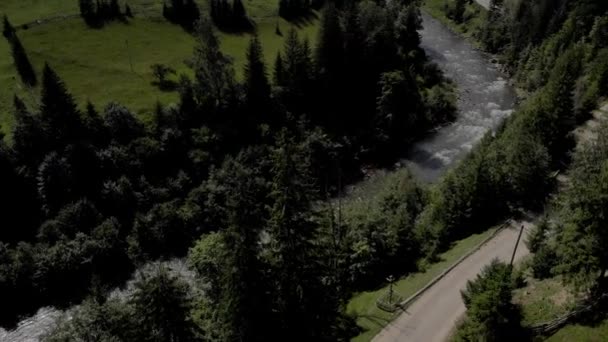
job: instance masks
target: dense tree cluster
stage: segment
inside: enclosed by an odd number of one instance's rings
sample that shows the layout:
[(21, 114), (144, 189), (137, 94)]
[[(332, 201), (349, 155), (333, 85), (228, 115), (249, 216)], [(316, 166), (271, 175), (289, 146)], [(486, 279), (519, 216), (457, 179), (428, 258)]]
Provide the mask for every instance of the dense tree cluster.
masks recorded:
[(192, 292), (187, 284), (169, 273), (166, 269), (161, 267), (151, 275), (145, 275), (135, 283), (135, 290), (128, 300), (115, 299), (105, 300), (89, 299), (82, 303), (75, 311), (72, 319), (63, 319), (55, 329), (44, 337), (45, 342), (63, 342), (93, 340), (112, 341), (189, 342), (201, 339), (201, 331), (196, 326), (190, 316), (192, 308)]
[(24, 84), (31, 87), (35, 86), (37, 83), (37, 77), (35, 71), (19, 38), (14, 28), (5, 14), (3, 17), (3, 35), (7, 40), (10, 46), (14, 64), (21, 79)]
[(606, 133), (606, 124), (602, 123), (593, 133), (596, 137), (576, 150), (573, 157), (573, 162), (567, 174), (569, 185), (552, 201), (553, 214), (550, 221), (539, 225), (535, 240), (535, 254), (532, 266), (535, 278), (543, 278), (555, 275), (563, 275), (566, 281), (575, 286), (578, 291), (606, 292), (606, 270), (608, 266), (608, 258), (604, 246), (608, 237), (604, 228), (606, 219), (605, 212), (608, 204), (606, 200), (608, 172), (608, 137)]
[(117, 0), (79, 0), (80, 15), (88, 26), (99, 28), (109, 22), (119, 20), (124, 20), (129, 17), (132, 17), (132, 12), (128, 4), (125, 7), (124, 14), (121, 9)]
[(166, 2), (163, 2), (162, 14), (164, 18), (171, 22), (182, 26), (185, 30), (190, 32), (194, 30), (196, 22), (200, 17), (200, 11), (195, 0), (170, 0), (169, 6)]
[(460, 325), (454, 337), (454, 341), (511, 341), (520, 339), (525, 336), (520, 324), (521, 315), (517, 306), (512, 303), (512, 293), (514, 289), (510, 266), (495, 260), (484, 268), (474, 281), (468, 281), (466, 288), (461, 294), (467, 310), (466, 318)]
[[(388, 273), (412, 270), (421, 250), (415, 244), (413, 226), (426, 194), (407, 176), (382, 196), (372, 221), (365, 217), (343, 220), (326, 200), (359, 175), (362, 165), (384, 164), (399, 156), (405, 146), (425, 131), (453, 117), (453, 89), (419, 47), (420, 15), (415, 4), (361, 2), (353, 6), (326, 8), (318, 45), (314, 48), (294, 31), (289, 32), (270, 78), (259, 41), (254, 35), (247, 50), (243, 82), (236, 81), (231, 60), (222, 51), (210, 19), (202, 17), (194, 32), (193, 79), (183, 76), (179, 82), (179, 103), (166, 107), (157, 104), (151, 125), (143, 124), (125, 107), (112, 102), (100, 111), (90, 103), (80, 109), (57, 74), (47, 64), (42, 75), (40, 105), (29, 109), (16, 97), (13, 145), (0, 145), (0, 181), (12, 198), (2, 205), (19, 209), (7, 216), (0, 232), (0, 301), (15, 310), (1, 312), (4, 325), (42, 305), (66, 306), (94, 294), (94, 299), (64, 329), (85, 340), (88, 332), (121, 340), (133, 340), (131, 333), (154, 335), (134, 339), (156, 341), (206, 339), (214, 340), (338, 340), (348, 337), (352, 322), (342, 315), (345, 298), (360, 284), (374, 284)], [(184, 306), (182, 286), (160, 274), (154, 282), (144, 284), (127, 306), (101, 300), (108, 288), (122, 283), (133, 270), (146, 261), (187, 255), (205, 290)], [(114, 313), (128, 322), (117, 327), (118, 321), (95, 324), (106, 312)], [(166, 312), (146, 306), (167, 306)], [(198, 329), (190, 330), (190, 317)]]
[[(557, 24), (554, 33), (535, 45), (532, 38), (516, 38), (531, 40), (521, 61), (515, 65), (515, 75), (521, 84), (535, 91), (496, 134), (487, 136), (460, 165), (446, 176), (434, 194), (419, 223), (419, 228), (433, 240), (442, 241), (447, 244), (454, 239), (482, 229), (508, 215), (517, 212), (519, 208), (540, 209), (544, 204), (547, 195), (552, 186), (551, 171), (561, 169), (568, 160), (573, 144), (571, 132), (577, 124), (586, 119), (600, 96), (608, 94), (602, 86), (608, 76), (604, 55), (606, 51), (601, 39), (593, 38), (603, 35), (604, 4), (591, 1), (580, 1), (570, 5), (563, 15), (566, 19)], [(507, 10), (500, 6), (501, 2), (495, 1), (492, 8), (502, 14)], [(505, 50), (503, 56), (508, 59), (510, 50)], [(488, 23), (493, 18), (490, 12)], [(550, 258), (550, 254), (542, 257)]]
[(245, 7), (243, 4), (242, 0), (233, 0), (231, 4), (228, 0), (210, 0), (210, 15), (215, 25), (220, 29), (226, 31), (245, 31), (252, 30), (254, 26), (252, 20), (247, 15)]
[(300, 0), (279, 0), (279, 7), (278, 11), (279, 15), (287, 20), (293, 20), (298, 18), (307, 16), (312, 14), (313, 6), (317, 9), (320, 8), (323, 3), (320, 1)]

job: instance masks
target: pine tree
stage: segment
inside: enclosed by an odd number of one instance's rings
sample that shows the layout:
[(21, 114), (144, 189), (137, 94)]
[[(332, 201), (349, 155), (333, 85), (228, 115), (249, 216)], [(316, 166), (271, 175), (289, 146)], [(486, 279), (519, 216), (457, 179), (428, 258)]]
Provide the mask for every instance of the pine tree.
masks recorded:
[(162, 13), (163, 17), (169, 21), (171, 21), (173, 20), (172, 17), (171, 9), (167, 6), (167, 4), (163, 2)]
[[(16, 123), (13, 132), (19, 131), (13, 138), (13, 143), (10, 147), (3, 139), (3, 134), (0, 134), (0, 188), (2, 188), (2, 195), (0, 199), (0, 205), (3, 209), (3, 224), (0, 230), (0, 241), (7, 243), (17, 243), (21, 241), (29, 241), (35, 237), (39, 223), (39, 206), (35, 189), (27, 178), (30, 174), (28, 168), (29, 164), (24, 164), (25, 158), (33, 155), (21, 155), (22, 152), (30, 152), (30, 150), (24, 150), (24, 147), (36, 147), (36, 139), (40, 139), (36, 130), (28, 130), (28, 127), (24, 127), (25, 122), (24, 117), (28, 115), (26, 107), (20, 99), (15, 96), (14, 100)], [(29, 137), (31, 140), (23, 141)]]
[(419, 48), (420, 42), (420, 36), (418, 32), (422, 27), (422, 18), (421, 18), (418, 6), (414, 4), (410, 4), (400, 10), (395, 27), (399, 52), (403, 57), (407, 57), (408, 53)]
[(42, 87), (41, 94), (41, 106), (40, 111), (42, 123), (47, 135), (51, 140), (49, 143), (49, 149), (59, 148), (74, 142), (82, 136), (83, 130), (83, 126), (78, 109), (72, 96), (67, 90), (63, 82), (47, 63), (45, 65), (43, 71)]
[(195, 28), (196, 24), (200, 18), (200, 11), (197, 4), (194, 0), (186, 0), (183, 11), (184, 11), (184, 21), (182, 25), (188, 32), (192, 32)]
[(338, 13), (334, 4), (330, 2), (324, 10), (322, 18), (320, 32), (316, 50), (315, 61), (319, 74), (324, 78), (327, 83), (328, 88), (331, 89), (333, 84), (337, 79), (344, 61), (343, 40)]
[(286, 81), (292, 84), (295, 83), (299, 72), (298, 68), (302, 61), (302, 51), (300, 42), (297, 31), (293, 28), (291, 28), (287, 35), (284, 45), (284, 50), (285, 58), (284, 62)]
[(511, 341), (520, 339), (524, 336), (520, 323), (521, 317), (518, 307), (511, 303), (512, 298), (513, 284), (511, 280), (511, 267), (494, 259), (491, 264), (485, 267), (474, 281), (468, 281), (466, 288), (462, 293), (463, 302), (467, 308), (467, 317), (456, 333), (455, 341)]
[(53, 151), (46, 155), (39, 167), (36, 180), (37, 180), (39, 198), (41, 199), (43, 208), (47, 215), (51, 217), (58, 212), (61, 207), (73, 200), (73, 186), (71, 168), (65, 157), (60, 156), (59, 154)]
[(43, 157), (46, 150), (44, 132), (40, 121), (38, 117), (27, 110), (26, 106), (20, 98), (15, 95), (13, 100), (14, 104), (14, 112), (15, 124), (13, 128), (13, 147), (19, 160), (19, 162), (30, 167), (30, 172), (37, 168)]
[(108, 139), (107, 128), (106, 128), (103, 120), (96, 109), (94, 105), (88, 100), (86, 107), (83, 123), (86, 129), (86, 137), (96, 146), (103, 146), (107, 143)]
[(10, 41), (15, 35), (16, 31), (15, 29), (10, 22), (7, 16), (5, 14), (3, 17), (3, 35), (10, 43)]
[(210, 16), (216, 26), (220, 27), (219, 14), (219, 0), (212, 0), (209, 2), (210, 6)]
[(13, 33), (12, 39), (10, 39), (11, 46), (14, 63), (23, 83), (27, 85), (32, 87), (37, 84), (37, 78), (34, 70), (32, 65), (29, 60), (28, 56), (17, 35)]
[(129, 5), (127, 4), (125, 4), (125, 16), (129, 18), (133, 18), (133, 14), (131, 9)]
[(251, 40), (247, 50), (246, 57), (247, 61), (244, 69), (245, 85), (245, 93), (247, 104), (251, 115), (257, 116), (256, 121), (268, 121), (261, 116), (268, 114), (270, 99), (270, 85), (267, 76), (262, 47), (256, 34)]
[(486, 20), (480, 33), (480, 39), (484, 45), (485, 48), (491, 52), (495, 53), (502, 49), (507, 45), (509, 38), (507, 20), (504, 16), (503, 10), (503, 0), (492, 0), (490, 3), (490, 8)]
[(270, 300), (267, 296), (263, 265), (260, 259), (260, 234), (263, 227), (264, 219), (267, 215), (264, 200), (267, 189), (258, 172), (244, 164), (242, 153), (237, 160), (230, 159), (223, 164), (219, 182), (226, 188), (225, 219), (226, 227), (223, 231), (222, 238), (226, 256), (221, 267), (221, 278), (222, 283), (219, 290), (219, 299), (217, 311), (221, 329), (220, 334), (224, 335), (222, 340), (231, 341), (241, 341), (268, 340), (262, 337), (267, 333), (266, 325), (269, 318), (270, 308), (268, 304)]
[(279, 0), (279, 11), (278, 9), (279, 16), (280, 16), (286, 19), (289, 18), (290, 15), (288, 9), (288, 2), (291, 0)]
[(118, 19), (122, 17), (122, 12), (121, 14), (119, 3), (118, 5), (118, 0), (111, 0), (109, 7), (109, 11), (111, 20), (113, 20)]
[(161, 134), (165, 127), (166, 122), (165, 121), (165, 116), (164, 109), (162, 105), (158, 100), (155, 105), (154, 114), (153, 113), (154, 132), (157, 138), (160, 138)]
[(273, 74), (273, 81), (275, 86), (284, 86), (285, 82), (285, 77), (284, 62), (280, 52), (278, 52), (276, 57), (275, 60)]
[(208, 19), (204, 18), (199, 21), (196, 36), (196, 44), (194, 54), (194, 66), (195, 78), (194, 89), (196, 98), (199, 103), (206, 103), (217, 108), (223, 102), (228, 100), (234, 89), (234, 73), (231, 61), (228, 57), (224, 55), (220, 48), (220, 42), (218, 38), (215, 34), (211, 23)]
[(180, 95), (179, 108), (180, 117), (179, 122), (181, 129), (190, 128), (194, 126), (198, 123), (200, 123), (200, 118), (196, 118), (197, 108), (197, 104), (195, 100), (193, 87), (190, 79), (186, 75), (181, 75), (179, 83), (179, 91)]
[(245, 26), (247, 22), (247, 17), (246, 13), (245, 8), (241, 0), (233, 0), (232, 13), (233, 20), (233, 24), (236, 29), (243, 28), (245, 28)]
[(307, 113), (310, 109), (312, 104), (306, 99), (311, 96), (312, 84), (314, 74), (310, 47), (307, 39), (300, 43), (297, 33), (293, 27), (288, 34), (285, 41), (284, 52), (285, 57), (284, 62), (284, 86), (285, 94), (283, 100), (287, 110), (295, 114), (300, 114)]
[(145, 277), (135, 284), (135, 290), (131, 302), (135, 309), (138, 335), (137, 340), (143, 341), (158, 342), (164, 341), (181, 342), (196, 341), (196, 329), (190, 317), (190, 298), (187, 284), (175, 277), (170, 275), (165, 268), (159, 266), (159, 270), (150, 277)]
[(462, 23), (464, 20), (464, 14), (466, 10), (466, 7), (468, 0), (455, 0), (454, 7), (452, 15), (453, 20), (457, 23)]
[(80, 14), (82, 18), (83, 18), (87, 25), (92, 26), (96, 25), (97, 13), (97, 7), (93, 0), (79, 0), (79, 4)]
[(277, 328), (279, 336), (285, 338), (289, 332), (298, 331), (300, 333), (296, 340), (306, 340), (313, 337), (317, 330), (317, 322), (313, 319), (316, 314), (310, 305), (315, 302), (315, 297), (319, 295), (316, 291), (317, 284), (314, 254), (313, 239), (317, 231), (311, 215), (310, 204), (315, 196), (308, 173), (307, 162), (308, 158), (302, 148), (298, 146), (285, 128), (280, 133), (277, 140), (277, 147), (273, 154), (273, 182), (270, 196), (274, 203), (271, 210), (267, 231), (270, 237), (269, 260), (275, 292), (275, 308), (279, 322)]

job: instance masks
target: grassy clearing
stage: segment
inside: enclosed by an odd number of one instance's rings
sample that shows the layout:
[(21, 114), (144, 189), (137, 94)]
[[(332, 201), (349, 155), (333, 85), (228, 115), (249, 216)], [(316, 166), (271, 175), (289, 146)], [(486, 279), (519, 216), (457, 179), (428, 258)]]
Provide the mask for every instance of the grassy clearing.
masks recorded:
[[(474, 38), (474, 33), (478, 31), (485, 19), (487, 11), (481, 6), (474, 1), (467, 5), (465, 16), (465, 22), (461, 24), (457, 24), (446, 16), (445, 8), (448, 1), (446, 0), (425, 0), (422, 7), (427, 13), (454, 31), (460, 34), (466, 38)], [(473, 42), (477, 45), (474, 39)]]
[(556, 333), (547, 339), (545, 340), (548, 342), (570, 342), (574, 341), (581, 342), (601, 342), (608, 341), (608, 320), (605, 320), (596, 326), (585, 326), (576, 324), (574, 325), (569, 325), (561, 329)]
[[(440, 256), (441, 261), (430, 265), (422, 272), (412, 274), (394, 283), (394, 290), (404, 298), (411, 296), (447, 268), (493, 233), (496, 231), (496, 227), (481, 234), (473, 235), (467, 238), (454, 243), (452, 248)], [(370, 341), (386, 325), (400, 313), (391, 314), (377, 308), (376, 304), (376, 300), (388, 290), (388, 286), (374, 291), (363, 292), (355, 295), (347, 305), (347, 313), (357, 319), (357, 323), (365, 332), (351, 340), (354, 342)]]
[(576, 303), (575, 298), (569, 288), (565, 287), (560, 277), (550, 279), (538, 280), (528, 277), (526, 286), (515, 291), (513, 299), (515, 303), (521, 305), (522, 309), (522, 323), (525, 325), (531, 325), (555, 319), (565, 314), (574, 308)]
[[(116, 101), (125, 105), (144, 120), (148, 119), (156, 101), (166, 104), (177, 101), (177, 92), (164, 92), (152, 85), (153, 77), (149, 67), (156, 62), (172, 66), (180, 73), (192, 74), (183, 62), (191, 57), (194, 45), (194, 39), (178, 26), (169, 23), (160, 18), (162, 2), (155, 0), (130, 0), (129, 4), (136, 13), (157, 14), (143, 16), (138, 14), (128, 24), (114, 23), (106, 26), (102, 29), (89, 29), (79, 17), (50, 22), (19, 31), (19, 35), (32, 63), (37, 71), (41, 70), (45, 62), (49, 62), (63, 79), (79, 104), (83, 106), (86, 100), (90, 100), (99, 107), (103, 107), (110, 101)], [(34, 109), (38, 101), (39, 89), (28, 89), (22, 85), (15, 71), (7, 42), (3, 37), (0, 41), (0, 77), (3, 87), (0, 97), (0, 123), (3, 132), (10, 133), (13, 122), (12, 111), (12, 99), (14, 93), (20, 96)], [(257, 31), (264, 47), (265, 57), (270, 69), (277, 53), (283, 46), (284, 37), (275, 33), (277, 21), (284, 35), (293, 25), (276, 16), (276, 2), (272, 0), (245, 0), (250, 15), (257, 18)], [(7, 13), (14, 24), (29, 22), (38, 18), (46, 18), (61, 14), (78, 14), (77, 0), (3, 0), (0, 4), (0, 14)], [(245, 58), (245, 50), (250, 38), (249, 34), (221, 34), (222, 44), (225, 52), (232, 57), (237, 77), (241, 76)], [(308, 37), (313, 45), (317, 36), (318, 20), (313, 18), (310, 22), (296, 26), (302, 37)], [(201, 8), (206, 8), (206, 0), (200, 0)]]
[[(33, 22), (37, 20), (42, 20), (64, 16), (78, 15), (79, 11), (78, 0), (2, 0), (0, 7), (0, 13), (4, 13), (8, 14), (9, 18), (14, 25), (20, 25)], [(127, 2), (136, 14), (145, 14), (149, 16), (162, 16), (162, 0), (120, 0), (119, 3), (122, 9)], [(206, 11), (207, 7), (207, 0), (196, 0), (202, 11)], [(255, 10), (253, 14), (258, 14)], [(265, 3), (265, 0), (260, 1)]]
[[(7, 13), (11, 21), (14, 25), (20, 25), (33, 22), (37, 20), (47, 19), (57, 17), (75, 15), (79, 14), (78, 0), (2, 0), (0, 4), (0, 13)], [(162, 17), (162, 0), (118, 0), (122, 9), (127, 3), (136, 15), (144, 15), (150, 17)], [(248, 15), (256, 19), (261, 18), (272, 18), (277, 16), (277, 1), (269, 0), (245, 0), (243, 2), (246, 7)], [(202, 13), (208, 11), (208, 0), (196, 0)]]

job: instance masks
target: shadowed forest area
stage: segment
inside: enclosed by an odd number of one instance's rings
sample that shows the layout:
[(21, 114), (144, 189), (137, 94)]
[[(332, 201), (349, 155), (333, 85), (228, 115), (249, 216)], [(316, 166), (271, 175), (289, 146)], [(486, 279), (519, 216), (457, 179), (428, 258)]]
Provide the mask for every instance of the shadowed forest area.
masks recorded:
[[(594, 142), (579, 150), (572, 132), (587, 120), (608, 91), (608, 3), (602, 0), (491, 0), (488, 12), (470, 1), (283, 0), (275, 2), (230, 0), (117, 1), (68, 0), (60, 6), (30, 4), (30, 12), (13, 1), (2, 5), (4, 38), (0, 51), (11, 59), (0, 67), (0, 76), (7, 81), (8, 98), (1, 97), (0, 176), (2, 222), (0, 230), (0, 325), (9, 329), (41, 307), (72, 308), (70, 320), (62, 320), (42, 338), (46, 341), (105, 340), (120, 341), (348, 341), (363, 331), (344, 308), (355, 293), (380, 288), (390, 275), (401, 277), (424, 268), (457, 242), (525, 211), (545, 212), (547, 218), (538, 224), (528, 242), (533, 255), (526, 267), (535, 279), (558, 277), (578, 292), (592, 297), (605, 292), (608, 255), (605, 251), (606, 138), (601, 129)], [(421, 48), (421, 6), (495, 56), (523, 94), (520, 106), (497, 131), (488, 133), (462, 161), (433, 185), (421, 185), (406, 169), (387, 179), (380, 192), (364, 194), (367, 206), (341, 202), (347, 187), (367, 177), (367, 171), (393, 167), (413, 144), (456, 118), (458, 89)], [(493, 262), (461, 292), (468, 314), (452, 337), (459, 341), (532, 339), (522, 320), (522, 309), (511, 297), (526, 278), (503, 263)], [(162, 267), (136, 280), (133, 293), (125, 298), (108, 296), (144, 264), (175, 258), (185, 259), (197, 278), (195, 287)], [(29, 27), (31, 13), (65, 13), (63, 20)], [(568, 186), (561, 184), (556, 174), (567, 174)], [(47, 46), (65, 42), (64, 52)], [(101, 40), (117, 34), (110, 44)]]
[[(163, 16), (192, 34), (195, 45), (187, 63), (190, 71), (179, 74), (175, 87), (180, 99), (173, 105), (157, 104), (145, 123), (124, 106), (114, 101), (104, 106), (77, 103), (51, 59), (39, 72), (30, 65), (28, 72), (17, 71), (24, 85), (30, 83), (29, 72), (36, 76), (40, 91), (36, 106), (14, 95), (12, 114), (15, 118), (10, 137), (5, 138), (1, 150), (3, 227), (0, 233), (0, 294), (3, 305), (1, 324), (11, 328), (19, 318), (47, 305), (63, 308), (82, 302), (72, 317), (45, 338), (49, 341), (69, 341), (99, 336), (116, 340), (184, 341), (201, 340), (346, 340), (358, 330), (342, 309), (353, 290), (381, 282), (385, 275), (410, 270), (420, 252), (405, 235), (413, 223), (405, 207), (419, 208), (424, 194), (409, 177), (386, 200), (384, 234), (394, 240), (381, 241), (385, 247), (373, 252), (378, 262), (370, 263), (368, 257), (358, 256), (367, 241), (362, 229), (349, 229), (339, 218), (330, 199), (340, 193), (343, 186), (360, 178), (362, 168), (389, 165), (402, 156), (405, 147), (435, 127), (454, 118), (454, 89), (419, 46), (420, 13), (416, 2), (381, 4), (370, 2), (326, 3), (320, 12), (319, 33), (314, 45), (294, 28), (284, 32), (284, 44), (271, 65), (267, 66), (264, 47), (254, 29), (246, 50), (242, 78), (237, 78), (233, 61), (223, 50), (216, 26), (232, 25), (246, 17), (239, 2), (230, 3), (232, 10), (224, 12), (225, 2), (210, 3), (212, 16), (191, 10), (194, 1), (164, 3)], [(125, 282), (135, 270), (148, 261), (186, 256), (205, 290), (196, 291), (162, 269), (139, 282), (129, 300), (105, 299), (109, 291)], [(79, 1), (82, 20), (94, 30), (105, 30), (138, 13), (116, 2)], [(16, 48), (23, 31), (15, 29), (8, 14), (4, 18), (4, 38), (13, 45), (15, 66), (27, 65), (27, 53)], [(172, 65), (151, 65), (159, 87), (176, 71)], [(320, 8), (322, 3), (290, 5), (289, 20), (307, 14), (293, 8)], [(396, 261), (408, 253), (413, 259), (409, 266)], [(225, 15), (235, 19), (225, 24)]]

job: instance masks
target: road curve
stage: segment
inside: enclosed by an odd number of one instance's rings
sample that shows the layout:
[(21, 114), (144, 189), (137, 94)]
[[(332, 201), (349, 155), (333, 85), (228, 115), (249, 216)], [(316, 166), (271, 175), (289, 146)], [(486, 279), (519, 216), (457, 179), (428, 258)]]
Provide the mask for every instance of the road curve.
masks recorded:
[(524, 242), (531, 225), (531, 222), (514, 222), (508, 227), (504, 229), (440, 280), (413, 303), (402, 314), (383, 329), (372, 341), (377, 342), (442, 342), (447, 340), (454, 328), (457, 321), (462, 317), (466, 310), (462, 300), (460, 291), (466, 287), (467, 281), (475, 278), (487, 264), (496, 258), (502, 261), (509, 262), (513, 252), (519, 232), (519, 228), (524, 224), (525, 230), (516, 253), (516, 261), (530, 254)]

